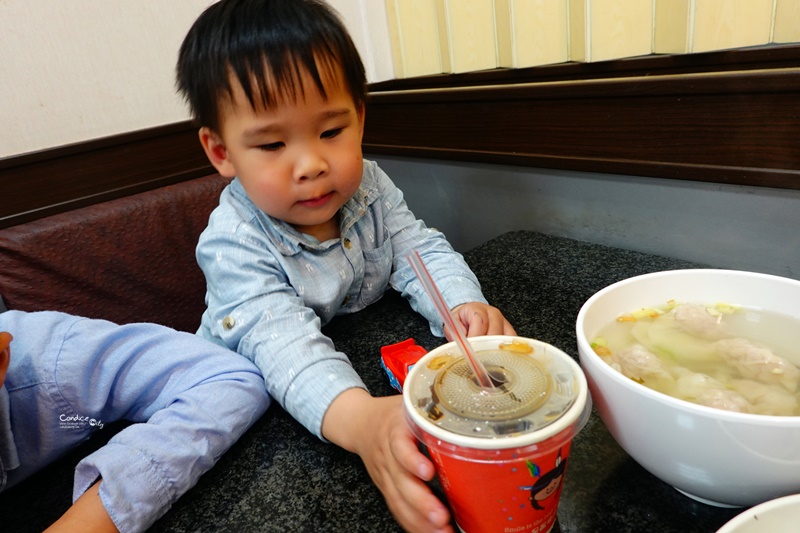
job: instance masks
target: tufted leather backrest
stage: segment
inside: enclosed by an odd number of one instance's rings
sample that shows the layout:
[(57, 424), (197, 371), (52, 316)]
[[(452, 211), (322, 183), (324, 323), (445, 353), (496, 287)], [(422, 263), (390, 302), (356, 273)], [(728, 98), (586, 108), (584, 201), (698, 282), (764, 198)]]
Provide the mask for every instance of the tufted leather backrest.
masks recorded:
[(191, 332), (196, 331), (204, 308), (205, 280), (195, 260), (195, 246), (212, 210), (217, 206), (220, 192), (231, 181), (216, 174), (78, 209), (20, 225), (0, 230), (0, 293), (9, 309), (27, 310), (58, 310), (82, 316), (106, 319), (117, 323), (152, 322)]

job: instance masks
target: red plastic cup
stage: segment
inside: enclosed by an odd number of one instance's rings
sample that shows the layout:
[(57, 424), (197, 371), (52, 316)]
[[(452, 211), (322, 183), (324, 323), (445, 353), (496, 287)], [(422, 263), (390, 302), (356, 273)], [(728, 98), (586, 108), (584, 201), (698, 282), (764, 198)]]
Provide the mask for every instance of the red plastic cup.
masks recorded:
[[(533, 400), (518, 416), (505, 409), (506, 404), (494, 402), (492, 394), (502, 394), (501, 390), (487, 391), (474, 384), (473, 399), (464, 402), (462, 397), (451, 404), (440, 401), (438, 385), (445, 382), (441, 373), (448, 368), (452, 369), (461, 357), (456, 344), (451, 342), (431, 351), (412, 368), (403, 391), (406, 416), (412, 431), (428, 449), (458, 527), (465, 533), (545, 533), (551, 530), (555, 522), (572, 440), (584, 426), (591, 409), (591, 402), (585, 377), (580, 367), (570, 356), (550, 345), (533, 339), (503, 336), (471, 337), (471, 343), (490, 375), (497, 375), (497, 367), (483, 356), (504, 346), (514, 355), (502, 361), (511, 361), (504, 376), (510, 384), (516, 374), (512, 367), (520, 362), (516, 357), (534, 359), (546, 382), (546, 393), (528, 395)], [(524, 397), (529, 383), (518, 383), (515, 400)], [(487, 405), (478, 406), (479, 415), (471, 412), (473, 400)], [(456, 387), (464, 389), (463, 382)]]

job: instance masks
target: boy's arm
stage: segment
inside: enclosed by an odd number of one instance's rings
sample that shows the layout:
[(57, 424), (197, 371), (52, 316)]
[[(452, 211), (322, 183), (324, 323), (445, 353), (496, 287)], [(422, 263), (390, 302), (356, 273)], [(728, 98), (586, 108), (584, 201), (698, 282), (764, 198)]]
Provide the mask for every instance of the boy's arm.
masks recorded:
[(197, 249), (197, 260), (207, 280), (207, 309), (203, 316), (201, 333), (254, 361), (264, 375), (267, 391), (294, 418), (315, 435), (322, 439), (322, 419), (330, 405), (341, 393), (352, 388), (367, 389), (345, 354), (336, 350), (331, 340), (321, 332), (321, 321), (301, 296), (301, 291), (337, 290), (338, 284), (327, 282), (321, 273), (318, 285), (295, 288), (290, 284), (288, 270), (293, 268), (306, 269), (308, 264), (284, 249), (278, 249), (260, 229), (212, 217), (212, 224), (201, 236)]
[[(416, 218), (404, 201), (402, 192), (375, 163), (371, 162), (364, 167), (375, 181), (381, 196), (377, 208), (382, 210), (383, 225), (389, 234), (394, 255), (390, 285), (408, 299), (413, 309), (425, 317), (430, 322), (432, 334), (443, 336), (441, 320), (435, 307), (411, 268), (405, 256), (411, 249), (418, 252), (451, 310), (463, 304), (483, 304), (489, 309), (488, 303), (483, 295), (477, 278), (459, 253), (455, 251), (442, 233), (432, 228), (428, 228), (422, 220)], [(491, 318), (488, 313), (481, 312), (484, 318)]]
[(98, 481), (78, 498), (74, 503), (60, 519), (44, 531), (48, 533), (119, 533), (117, 529), (104, 507), (99, 495), (99, 486), (102, 481)]

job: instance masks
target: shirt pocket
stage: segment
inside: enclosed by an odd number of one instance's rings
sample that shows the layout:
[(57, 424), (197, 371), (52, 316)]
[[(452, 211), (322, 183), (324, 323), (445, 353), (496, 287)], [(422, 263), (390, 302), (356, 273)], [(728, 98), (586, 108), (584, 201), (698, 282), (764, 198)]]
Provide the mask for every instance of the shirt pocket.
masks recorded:
[(379, 300), (386, 290), (390, 278), (392, 266), (392, 248), (391, 241), (388, 240), (379, 247), (368, 251), (364, 251), (364, 277), (360, 297), (363, 304), (368, 305)]

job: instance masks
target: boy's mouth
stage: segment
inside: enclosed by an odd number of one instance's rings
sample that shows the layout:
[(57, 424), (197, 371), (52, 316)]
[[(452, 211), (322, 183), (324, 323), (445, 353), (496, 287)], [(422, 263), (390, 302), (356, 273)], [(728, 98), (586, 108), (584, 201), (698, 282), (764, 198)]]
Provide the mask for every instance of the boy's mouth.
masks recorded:
[(300, 201), (297, 203), (303, 206), (311, 208), (319, 207), (326, 204), (333, 196), (333, 191), (326, 194), (315, 198)]

